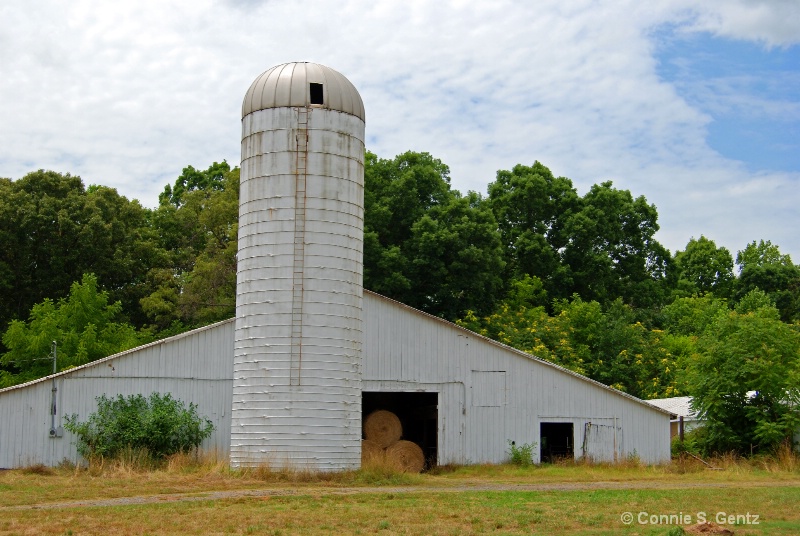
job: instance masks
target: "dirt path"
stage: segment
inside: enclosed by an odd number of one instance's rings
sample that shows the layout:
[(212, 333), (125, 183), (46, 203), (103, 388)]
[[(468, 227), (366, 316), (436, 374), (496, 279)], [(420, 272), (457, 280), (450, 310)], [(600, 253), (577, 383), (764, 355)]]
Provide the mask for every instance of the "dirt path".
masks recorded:
[(657, 489), (664, 490), (694, 488), (724, 488), (745, 486), (749, 488), (776, 487), (800, 487), (800, 480), (782, 481), (756, 481), (744, 483), (740, 482), (700, 482), (696, 483), (676, 482), (654, 481), (621, 482), (617, 481), (593, 482), (574, 482), (535, 484), (500, 483), (496, 484), (459, 484), (451, 486), (408, 486), (386, 487), (289, 487), (182, 493), (176, 493), (63, 502), (46, 503), (0, 507), (0, 511), (47, 509), (69, 509), (179, 502), (213, 501), (243, 498), (257, 498), (287, 496), (321, 496), (366, 494), (485, 492), (578, 491), (629, 489)]

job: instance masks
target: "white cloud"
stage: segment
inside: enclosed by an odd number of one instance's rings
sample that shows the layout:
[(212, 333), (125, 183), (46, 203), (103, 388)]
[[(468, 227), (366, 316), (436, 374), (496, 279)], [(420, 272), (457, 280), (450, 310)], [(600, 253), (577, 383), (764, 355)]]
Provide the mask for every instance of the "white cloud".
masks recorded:
[[(351, 0), (335, 3), (244, 0), (150, 1), (124, 4), (85, 0), (71, 2), (11, 0), (0, 7), (0, 175), (17, 178), (36, 168), (49, 168), (81, 175), (86, 183), (108, 184), (152, 207), (159, 191), (189, 164), (202, 168), (221, 158), (238, 163), (240, 102), (251, 81), (268, 67), (288, 61), (317, 61), (343, 72), (359, 89), (366, 104), (368, 147), (385, 158), (407, 150), (428, 151), (451, 166), (454, 188), (484, 192), (498, 170), (539, 160), (559, 175), (571, 177), (582, 193), (592, 184), (609, 179), (658, 205), (662, 228), (660, 238), (671, 250), (682, 248), (690, 237), (704, 234), (735, 251), (754, 239), (769, 239), (800, 260), (800, 239), (796, 235), (799, 173), (751, 174), (740, 163), (726, 160), (708, 147), (705, 132), (712, 118), (681, 99), (676, 89), (657, 77), (651, 29), (664, 25), (755, 41), (770, 46), (787, 46), (798, 41), (795, 3), (735, 1), (703, 4), (686, 0), (543, 1), (449, 2), (418, 0), (407, 2)], [(773, 113), (797, 113), (795, 104), (764, 101), (757, 104)], [(743, 106), (734, 90), (723, 95), (728, 107)]]
[(784, 47), (800, 43), (800, 4), (795, 0), (713, 0), (701, 2), (689, 2), (693, 7), (697, 16), (688, 29), (694, 31), (707, 31), (722, 37), (757, 41), (768, 47)]

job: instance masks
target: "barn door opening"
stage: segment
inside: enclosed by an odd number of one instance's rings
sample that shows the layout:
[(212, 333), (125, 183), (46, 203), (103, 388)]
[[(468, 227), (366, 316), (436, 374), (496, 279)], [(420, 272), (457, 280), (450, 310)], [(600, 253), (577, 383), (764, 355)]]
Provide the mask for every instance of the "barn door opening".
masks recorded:
[(574, 459), (574, 438), (573, 423), (551, 423), (540, 423), (541, 457), (541, 463), (552, 463), (558, 459), (568, 458), (569, 459)]
[(374, 411), (385, 410), (394, 413), (398, 418), (402, 426), (402, 439), (416, 443), (422, 450), (425, 457), (425, 467), (429, 468), (438, 464), (437, 452), (438, 438), (438, 392), (362, 392), (362, 431), (364, 419)]

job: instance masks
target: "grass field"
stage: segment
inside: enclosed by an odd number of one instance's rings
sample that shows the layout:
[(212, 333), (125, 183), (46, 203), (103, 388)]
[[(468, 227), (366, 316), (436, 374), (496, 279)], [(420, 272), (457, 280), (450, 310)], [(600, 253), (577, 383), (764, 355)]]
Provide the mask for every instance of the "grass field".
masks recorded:
[(139, 471), (124, 463), (79, 469), (34, 467), (0, 473), (0, 534), (107, 535), (183, 534), (382, 534), (585, 534), (676, 535), (696, 524), (700, 515), (740, 535), (800, 535), (800, 467), (768, 461), (749, 462), (718, 460), (713, 471), (692, 460), (665, 466), (563, 464), (525, 468), (503, 465), (440, 468), (421, 475), (402, 474), (379, 468), (332, 475), (293, 471), (271, 471), (265, 468), (233, 472), (223, 463), (177, 461), (163, 468)]

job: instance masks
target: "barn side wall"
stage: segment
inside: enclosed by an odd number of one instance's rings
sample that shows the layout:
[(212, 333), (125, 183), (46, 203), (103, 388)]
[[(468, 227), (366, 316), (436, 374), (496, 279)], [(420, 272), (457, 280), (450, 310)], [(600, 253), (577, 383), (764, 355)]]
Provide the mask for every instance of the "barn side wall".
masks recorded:
[[(538, 461), (541, 422), (566, 422), (573, 423), (575, 456), (588, 455), (597, 460), (613, 460), (615, 451), (618, 459), (635, 454), (644, 462), (653, 463), (669, 461), (669, 415), (621, 393), (373, 293), (364, 292), (364, 326), (363, 391), (438, 392), (438, 463), (498, 463), (507, 459), (508, 441), (536, 444), (535, 456)], [(202, 448), (217, 450), (224, 457), (230, 450), (230, 437), (233, 372), (234, 323), (233, 319), (117, 355), (55, 376), (58, 393), (56, 426), (63, 425), (63, 416), (76, 413), (83, 419), (95, 409), (95, 397), (101, 394), (149, 394), (154, 391), (172, 393), (177, 399), (198, 404), (199, 413), (212, 419), (216, 430)], [(0, 391), (0, 469), (41, 463), (54, 466), (63, 460), (76, 461), (75, 438), (65, 431), (62, 438), (49, 438), (52, 378)]]
[(154, 392), (167, 393), (184, 402), (197, 404), (199, 414), (210, 418), (216, 429), (201, 447), (207, 450), (215, 450), (223, 456), (230, 448), (230, 411), (231, 405), (234, 323), (230, 320), (144, 346), (23, 386), (13, 387), (0, 391), (0, 468), (20, 467), (40, 463), (53, 467), (64, 460), (79, 462), (75, 444), (76, 437), (64, 429), (62, 437), (50, 438), (51, 418), (50, 408), (53, 377), (57, 388), (56, 427), (63, 426), (65, 416), (77, 414), (82, 421), (97, 408), (95, 398), (103, 393), (108, 396), (141, 394), (146, 396)]
[(509, 440), (519, 445), (535, 443), (534, 460), (540, 460), (540, 423), (573, 423), (574, 456), (610, 461), (636, 455), (646, 463), (668, 462), (670, 458), (669, 414), (659, 411), (636, 399), (575, 374), (373, 293), (364, 292), (365, 336), (363, 378), (363, 391), (439, 392), (438, 463), (500, 463), (508, 458)]

